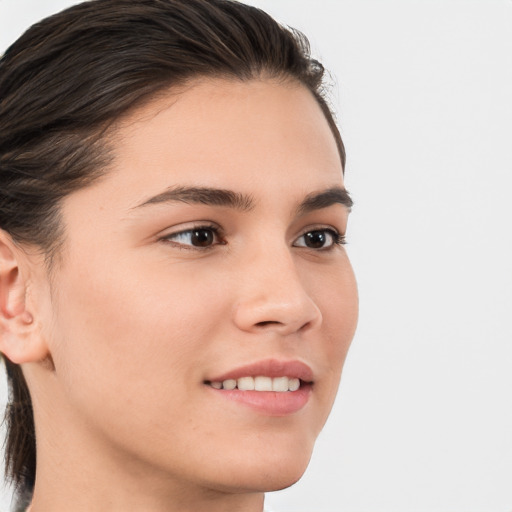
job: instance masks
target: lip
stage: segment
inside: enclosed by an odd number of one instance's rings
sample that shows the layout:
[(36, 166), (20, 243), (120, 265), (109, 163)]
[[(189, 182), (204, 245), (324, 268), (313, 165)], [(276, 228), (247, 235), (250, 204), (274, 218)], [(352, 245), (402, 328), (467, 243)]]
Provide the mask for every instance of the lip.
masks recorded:
[(276, 377), (285, 376), (291, 378), (298, 378), (304, 382), (311, 383), (314, 377), (313, 370), (306, 364), (297, 360), (286, 361), (275, 359), (269, 359), (245, 365), (229, 371), (221, 375), (206, 379), (209, 382), (221, 382), (230, 379), (237, 379), (248, 376), (261, 376)]
[(220, 382), (230, 379), (236, 379), (247, 376), (259, 376), (278, 377), (283, 376), (300, 379), (301, 385), (298, 390), (285, 392), (263, 391), (249, 391), (216, 389), (208, 385), (207, 389), (212, 395), (249, 409), (259, 414), (277, 417), (287, 416), (298, 412), (309, 402), (313, 389), (313, 370), (307, 365), (299, 361), (283, 361), (275, 359), (269, 359), (239, 367), (221, 375), (206, 380), (205, 384), (212, 382)]

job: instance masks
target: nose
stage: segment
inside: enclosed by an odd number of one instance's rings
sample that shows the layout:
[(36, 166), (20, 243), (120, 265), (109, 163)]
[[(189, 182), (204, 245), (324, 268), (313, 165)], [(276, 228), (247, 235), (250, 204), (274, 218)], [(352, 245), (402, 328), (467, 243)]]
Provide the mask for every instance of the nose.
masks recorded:
[(246, 262), (245, 268), (237, 283), (239, 300), (235, 307), (234, 320), (237, 326), (243, 331), (254, 332), (272, 331), (283, 336), (316, 328), (322, 324), (322, 316), (321, 311), (304, 286), (290, 250), (286, 247), (279, 255), (274, 251), (261, 251), (252, 257), (250, 262)]

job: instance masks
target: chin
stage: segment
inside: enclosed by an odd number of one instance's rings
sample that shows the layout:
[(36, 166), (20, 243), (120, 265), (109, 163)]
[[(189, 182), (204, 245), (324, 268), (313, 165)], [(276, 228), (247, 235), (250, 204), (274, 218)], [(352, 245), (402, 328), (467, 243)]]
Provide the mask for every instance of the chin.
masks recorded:
[(294, 468), (285, 474), (277, 474), (271, 475), (269, 479), (266, 483), (264, 488), (262, 488), (262, 492), (271, 492), (280, 490), (285, 489), (293, 485), (298, 482), (303, 475), (307, 467), (307, 464), (302, 467), (298, 468)]
[(272, 447), (266, 452), (255, 455), (249, 455), (237, 464), (235, 471), (231, 470), (227, 479), (230, 483), (231, 491), (235, 488), (235, 492), (270, 492), (287, 488), (295, 484), (303, 475), (307, 468), (311, 457), (312, 449), (308, 450), (303, 446), (297, 445), (288, 450), (276, 450)]
[(219, 491), (233, 493), (238, 493), (242, 494), (247, 493), (272, 492), (288, 488), (298, 482), (303, 475), (307, 467), (307, 464), (296, 467), (290, 468), (284, 472), (273, 470), (267, 471), (266, 473), (238, 475), (226, 486), (221, 484), (215, 486)]

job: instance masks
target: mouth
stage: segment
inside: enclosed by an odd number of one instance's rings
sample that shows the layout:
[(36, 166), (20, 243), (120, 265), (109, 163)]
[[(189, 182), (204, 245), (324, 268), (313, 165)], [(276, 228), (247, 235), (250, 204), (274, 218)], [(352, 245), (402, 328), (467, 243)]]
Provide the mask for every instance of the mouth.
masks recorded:
[(286, 362), (275, 360), (267, 360), (239, 368), (221, 376), (203, 381), (205, 385), (215, 395), (240, 405), (245, 406), (261, 414), (272, 416), (286, 416), (297, 412), (307, 404), (313, 391), (313, 373), (310, 367), (299, 361)]

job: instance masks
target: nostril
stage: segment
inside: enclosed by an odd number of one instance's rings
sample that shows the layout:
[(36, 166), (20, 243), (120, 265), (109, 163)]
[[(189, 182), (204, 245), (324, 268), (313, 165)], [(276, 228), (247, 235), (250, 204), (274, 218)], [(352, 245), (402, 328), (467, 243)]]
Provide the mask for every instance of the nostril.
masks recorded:
[(265, 327), (269, 325), (278, 325), (281, 323), (277, 321), (263, 321), (257, 323), (256, 326), (261, 327)]
[(267, 325), (281, 325), (281, 322), (277, 322), (276, 320), (266, 320), (263, 322), (258, 322), (256, 325), (256, 327), (267, 327)]
[(260, 329), (275, 328), (279, 332), (284, 332), (283, 330), (288, 331), (290, 328), (293, 332), (297, 331), (306, 330), (310, 325), (311, 327), (311, 322), (306, 322), (302, 325), (296, 324), (295, 323), (287, 324), (283, 322), (277, 321), (262, 321), (254, 324), (255, 329)]

